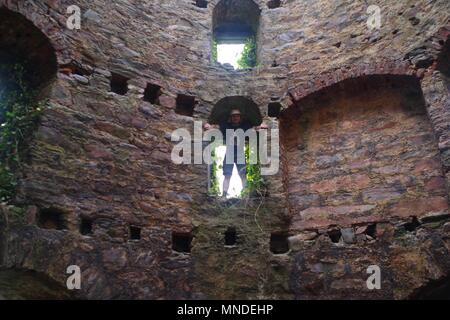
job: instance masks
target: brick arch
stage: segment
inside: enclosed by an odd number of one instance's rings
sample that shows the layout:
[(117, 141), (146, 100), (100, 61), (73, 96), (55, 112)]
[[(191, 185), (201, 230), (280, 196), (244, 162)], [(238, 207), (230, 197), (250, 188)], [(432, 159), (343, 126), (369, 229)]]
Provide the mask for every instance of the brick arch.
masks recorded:
[(256, 126), (262, 124), (262, 116), (260, 110), (257, 105), (251, 98), (243, 96), (229, 96), (221, 99), (215, 104), (212, 110), (209, 118), (209, 122), (216, 124), (227, 121), (229, 117), (229, 114), (233, 108), (240, 109), (244, 119)]
[(443, 164), (435, 131), (429, 116), (419, 77), (406, 66), (401, 67), (385, 65), (383, 73), (364, 75), (363, 69), (353, 72), (342, 81), (336, 81), (339, 77), (327, 78), (331, 86), (320, 81), (306, 95), (304, 91), (297, 94), (298, 100), (281, 114), (280, 121), (280, 134), (283, 178), (290, 215), (292, 219), (291, 228), (293, 232), (313, 228), (327, 228), (335, 224), (345, 226), (375, 222), (384, 219), (408, 219), (412, 216), (422, 216), (432, 212), (448, 212), (448, 197)]
[(17, 14), (19, 14), (29, 21), (46, 36), (53, 48), (56, 56), (58, 65), (60, 65), (68, 62), (75, 58), (76, 54), (70, 49), (71, 45), (66, 38), (61, 36), (61, 25), (65, 25), (65, 11), (62, 17), (63, 21), (58, 22), (50, 18), (47, 12), (43, 11), (41, 7), (29, 6), (23, 3), (15, 3), (11, 1), (0, 0), (0, 9), (5, 9)]
[(316, 76), (312, 79), (296, 86), (287, 93), (294, 101), (294, 102), (306, 97), (311, 94), (349, 79), (356, 79), (365, 76), (388, 75), (416, 75), (417, 71), (413, 67), (408, 61), (395, 61), (386, 59), (375, 62), (367, 63), (363, 63), (355, 65), (347, 65), (334, 69), (325, 72)]
[[(24, 70), (21, 81), (25, 81), (29, 89), (38, 90), (42, 91), (54, 81), (57, 71), (57, 60), (55, 50), (47, 36), (40, 31), (32, 22), (19, 13), (0, 7), (0, 13), (1, 19), (0, 26), (2, 37), (0, 43), (1, 48), (0, 51), (1, 63), (6, 69), (1, 72), (16, 72), (12, 70), (19, 64)], [(11, 81), (14, 82), (11, 78), (7, 83)], [(15, 86), (11, 82), (10, 86)]]

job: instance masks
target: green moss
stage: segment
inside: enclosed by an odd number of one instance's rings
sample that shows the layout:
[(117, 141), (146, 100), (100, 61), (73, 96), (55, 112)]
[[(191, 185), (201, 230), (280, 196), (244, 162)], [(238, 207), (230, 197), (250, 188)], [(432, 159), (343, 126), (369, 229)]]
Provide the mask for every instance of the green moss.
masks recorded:
[(212, 56), (213, 62), (217, 62), (218, 56), (218, 48), (217, 50), (218, 45), (217, 41), (213, 41), (212, 48)]

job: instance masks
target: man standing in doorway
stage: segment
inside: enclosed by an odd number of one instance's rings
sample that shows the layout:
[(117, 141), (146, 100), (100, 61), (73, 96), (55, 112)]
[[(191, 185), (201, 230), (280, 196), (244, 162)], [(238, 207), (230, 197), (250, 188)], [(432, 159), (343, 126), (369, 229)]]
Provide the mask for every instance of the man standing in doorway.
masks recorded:
[[(238, 144), (235, 138), (230, 141), (226, 141), (227, 153), (228, 154), (228, 148), (234, 148), (234, 157), (233, 161), (227, 161), (227, 157), (226, 155), (223, 164), (223, 173), (224, 177), (223, 188), (223, 197), (227, 196), (233, 171), (235, 165), (236, 165), (242, 184), (243, 189), (245, 189), (247, 180), (246, 161), (241, 164), (238, 160), (238, 154), (244, 154), (244, 150), (238, 150)], [(253, 126), (247, 121), (243, 121), (241, 113), (239, 109), (235, 108), (231, 110), (230, 116), (227, 122), (224, 122), (219, 125), (212, 125), (207, 122), (204, 126), (205, 130), (213, 129), (220, 129), (225, 141), (227, 130), (231, 130), (235, 131), (241, 129), (245, 132), (252, 128), (256, 130), (267, 129), (267, 125), (263, 124), (259, 126)], [(244, 148), (245, 144), (241, 144), (240, 147)]]

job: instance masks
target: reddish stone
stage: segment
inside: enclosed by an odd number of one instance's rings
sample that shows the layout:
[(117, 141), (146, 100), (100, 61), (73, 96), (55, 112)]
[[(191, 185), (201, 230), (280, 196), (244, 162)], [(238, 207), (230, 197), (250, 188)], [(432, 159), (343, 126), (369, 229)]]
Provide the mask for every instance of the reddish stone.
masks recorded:
[(446, 192), (446, 181), (444, 177), (434, 177), (429, 180), (428, 181), (425, 186), (425, 190), (429, 192)]
[(435, 158), (431, 158), (429, 159), (424, 159), (418, 162), (415, 167), (414, 169), (414, 173), (418, 173), (426, 171), (427, 172), (433, 172), (436, 170), (442, 170), (442, 164), (440, 160)]
[(88, 153), (89, 157), (94, 158), (92, 159), (112, 160), (113, 160), (113, 155), (107, 150), (101, 146), (97, 145), (88, 145), (84, 147), (85, 149)]
[(344, 176), (322, 181), (317, 183), (314, 183), (310, 186), (311, 190), (316, 192), (321, 193), (335, 192), (339, 190), (357, 190), (362, 189), (370, 185), (370, 180), (369, 176), (365, 175), (350, 175), (348, 176)]
[(170, 96), (164, 94), (159, 97), (159, 103), (161, 106), (173, 109), (175, 109), (176, 105), (176, 99)]
[(408, 199), (402, 200), (391, 208), (390, 215), (395, 216), (403, 217), (418, 216), (418, 217), (428, 213), (444, 211), (449, 209), (449, 205), (447, 197), (429, 197), (431, 198), (415, 199)]

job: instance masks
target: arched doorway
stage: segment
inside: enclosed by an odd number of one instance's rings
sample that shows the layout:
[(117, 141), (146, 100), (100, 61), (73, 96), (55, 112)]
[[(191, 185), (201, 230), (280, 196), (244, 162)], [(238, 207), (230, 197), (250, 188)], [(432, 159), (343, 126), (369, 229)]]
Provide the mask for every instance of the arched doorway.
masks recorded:
[[(226, 97), (217, 102), (213, 109), (209, 118), (209, 123), (222, 126), (226, 123), (231, 121), (230, 116), (232, 110), (237, 109), (241, 112), (242, 122), (247, 124), (247, 126), (252, 127), (259, 126), (262, 122), (262, 116), (256, 103), (251, 99), (241, 96)], [(222, 144), (215, 148), (213, 154), (214, 162), (209, 168), (208, 172), (209, 190), (211, 195), (221, 195), (223, 191), (222, 185), (224, 180), (223, 167), (223, 163), (226, 152), (226, 146)], [(234, 166), (229, 189), (228, 197), (233, 198), (238, 198), (242, 195), (243, 187), (236, 166)], [(258, 172), (258, 167), (247, 163), (247, 183), (249, 193), (253, 187), (254, 180), (259, 179)], [(246, 146), (246, 155), (247, 161), (251, 152), (257, 152), (257, 150), (253, 150), (248, 146)]]
[(0, 8), (0, 130), (0, 201), (4, 201), (13, 196), (15, 183), (13, 172), (19, 165), (23, 158), (25, 148), (37, 123), (38, 116), (43, 109), (41, 103), (45, 98), (57, 73), (57, 61), (54, 49), (49, 40), (33, 23), (20, 14), (16, 13), (5, 8)]

